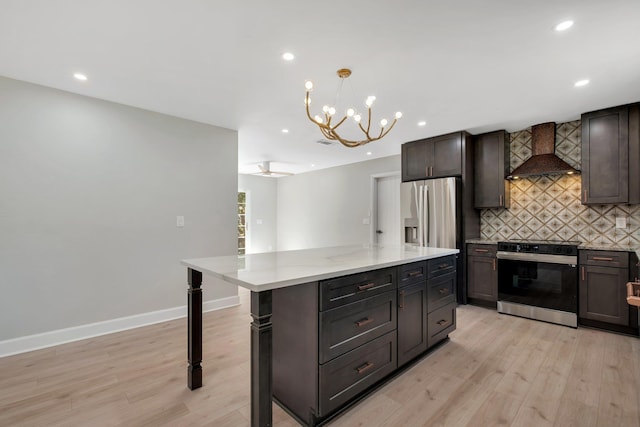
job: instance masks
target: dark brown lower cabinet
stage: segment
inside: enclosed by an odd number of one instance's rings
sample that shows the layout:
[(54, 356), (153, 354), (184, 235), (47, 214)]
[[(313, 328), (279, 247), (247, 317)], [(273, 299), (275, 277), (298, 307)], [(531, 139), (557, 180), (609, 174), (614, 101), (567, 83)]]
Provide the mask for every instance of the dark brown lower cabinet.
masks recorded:
[(580, 250), (579, 255), (579, 324), (633, 335), (638, 335), (638, 312), (635, 308), (631, 309), (626, 300), (626, 283), (635, 277), (635, 267), (636, 259), (635, 254), (622, 251)]
[(629, 307), (626, 301), (626, 284), (628, 280), (628, 269), (587, 265), (583, 265), (580, 272), (581, 276), (579, 294), (579, 318), (588, 319), (618, 325), (629, 326)]
[(427, 350), (427, 288), (426, 281), (424, 280), (415, 284), (401, 288), (398, 292), (398, 309), (397, 313), (398, 327), (398, 367), (403, 365), (417, 356)]
[(496, 253), (497, 249), (497, 245), (473, 244), (468, 244), (467, 269), (467, 294), (471, 303), (477, 303), (481, 305), (487, 305), (495, 307), (497, 300), (498, 286), (497, 263)]

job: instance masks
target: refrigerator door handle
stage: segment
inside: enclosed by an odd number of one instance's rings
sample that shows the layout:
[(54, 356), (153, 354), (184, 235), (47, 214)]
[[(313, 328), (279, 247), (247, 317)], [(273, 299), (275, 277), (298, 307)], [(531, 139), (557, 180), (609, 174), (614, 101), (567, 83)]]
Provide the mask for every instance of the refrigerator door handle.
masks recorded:
[(423, 230), (422, 219), (422, 202), (423, 204), (422, 195), (422, 188), (414, 182), (413, 185), (413, 192), (415, 196), (416, 200), (416, 205), (418, 224), (418, 242), (419, 246), (423, 246), (423, 235), (422, 228)]
[(422, 206), (423, 212), (424, 244), (421, 246), (432, 246), (432, 242), (430, 242), (430, 222), (431, 220), (430, 215), (431, 213), (429, 209), (430, 205), (429, 198), (430, 194), (429, 192), (429, 188), (426, 184), (423, 188), (424, 197)]

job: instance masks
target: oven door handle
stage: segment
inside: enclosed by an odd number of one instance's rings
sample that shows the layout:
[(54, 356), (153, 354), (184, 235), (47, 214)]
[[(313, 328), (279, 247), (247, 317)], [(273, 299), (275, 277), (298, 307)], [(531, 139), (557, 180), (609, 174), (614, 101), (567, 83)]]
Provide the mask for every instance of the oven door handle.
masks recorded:
[(577, 265), (577, 256), (543, 254), (523, 253), (502, 251), (498, 251), (496, 255), (497, 259), (533, 262), (538, 262), (556, 264)]

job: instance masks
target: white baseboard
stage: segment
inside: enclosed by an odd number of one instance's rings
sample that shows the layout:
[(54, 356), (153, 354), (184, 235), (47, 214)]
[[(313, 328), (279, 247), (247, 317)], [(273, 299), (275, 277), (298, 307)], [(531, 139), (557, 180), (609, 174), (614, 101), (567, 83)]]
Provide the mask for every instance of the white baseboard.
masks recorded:
[[(187, 316), (187, 305), (161, 310), (99, 322), (37, 334), (0, 341), (0, 357), (8, 356), (58, 345), (71, 342), (103, 335), (185, 317)], [(203, 302), (203, 312), (213, 311), (233, 306), (239, 305), (239, 297), (235, 296), (223, 298)]]

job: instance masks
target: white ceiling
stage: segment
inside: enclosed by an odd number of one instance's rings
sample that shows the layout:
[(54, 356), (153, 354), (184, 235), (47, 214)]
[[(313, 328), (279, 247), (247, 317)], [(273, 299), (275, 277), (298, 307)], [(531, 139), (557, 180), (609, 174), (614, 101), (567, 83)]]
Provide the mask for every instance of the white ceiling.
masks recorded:
[[(636, 0), (412, 0), (344, 0), (340, 1), (266, 0), (0, 0), (0, 75), (232, 129), (239, 131), (239, 172), (258, 172), (257, 163), (270, 160), (272, 169), (299, 172), (339, 165), (398, 153), (403, 142), (460, 130), (476, 133), (499, 129), (518, 130), (543, 121), (560, 122), (579, 118), (579, 113), (640, 100), (640, 1)], [(339, 83), (335, 70), (349, 66), (354, 71), (349, 82), (358, 101), (373, 93), (378, 98), (372, 112), (377, 119), (399, 110), (405, 115), (385, 139), (355, 149), (317, 144), (322, 135), (304, 112), (304, 81), (312, 79), (317, 89), (312, 94), (314, 115), (323, 103), (332, 103)], [(575, 25), (564, 33), (553, 32), (553, 26), (564, 19), (574, 19)], [(71, 76), (78, 71), (88, 74), (89, 80), (81, 84)], [(587, 87), (575, 88), (574, 81), (587, 78), (592, 82)], [(280, 56), (285, 52), (295, 53), (296, 59), (287, 63)], [(423, 128), (416, 125), (421, 119), (428, 122)]]

